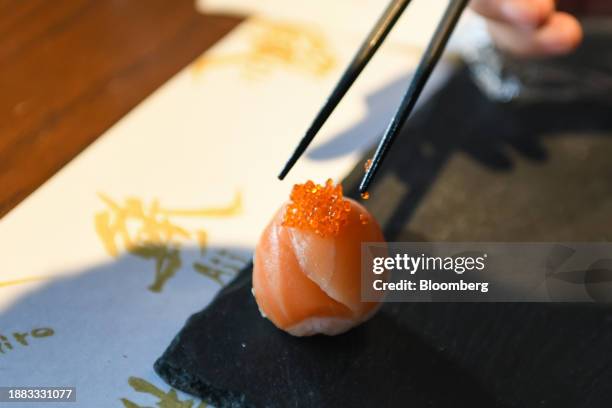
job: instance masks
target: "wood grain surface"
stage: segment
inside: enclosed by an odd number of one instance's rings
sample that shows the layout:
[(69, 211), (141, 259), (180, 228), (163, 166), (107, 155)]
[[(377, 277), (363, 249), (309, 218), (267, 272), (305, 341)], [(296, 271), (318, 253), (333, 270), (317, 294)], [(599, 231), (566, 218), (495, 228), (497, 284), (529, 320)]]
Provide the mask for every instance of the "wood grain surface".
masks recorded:
[(0, 218), (62, 167), (147, 96), (238, 24), (240, 20), (236, 17), (201, 15), (195, 10), (193, 0), (131, 0), (127, 1), (97, 0), (0, 0)]

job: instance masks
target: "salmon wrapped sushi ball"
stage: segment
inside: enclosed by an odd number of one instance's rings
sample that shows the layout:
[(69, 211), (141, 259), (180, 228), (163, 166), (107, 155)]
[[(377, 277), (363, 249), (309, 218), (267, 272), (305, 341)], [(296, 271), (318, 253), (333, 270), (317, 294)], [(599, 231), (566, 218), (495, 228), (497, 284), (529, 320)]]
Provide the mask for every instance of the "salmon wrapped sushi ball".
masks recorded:
[(295, 336), (307, 336), (317, 334), (335, 335), (344, 332), (368, 319), (377, 309), (379, 302), (361, 302), (361, 243), (366, 242), (384, 242), (382, 231), (373, 216), (360, 204), (342, 196), (342, 187), (329, 180), (324, 186), (309, 182), (294, 187), (291, 196), (291, 201), (282, 206), (265, 229), (255, 249), (253, 277), (253, 292), (262, 315), (270, 320), (279, 328)]

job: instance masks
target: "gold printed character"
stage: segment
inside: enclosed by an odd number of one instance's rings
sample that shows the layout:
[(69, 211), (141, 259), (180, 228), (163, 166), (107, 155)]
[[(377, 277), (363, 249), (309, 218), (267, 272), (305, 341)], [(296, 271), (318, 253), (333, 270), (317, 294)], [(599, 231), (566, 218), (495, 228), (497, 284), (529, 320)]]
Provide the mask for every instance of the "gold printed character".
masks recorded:
[(260, 18), (253, 18), (247, 23), (249, 42), (248, 49), (241, 53), (221, 55), (203, 56), (194, 64), (194, 72), (198, 73), (207, 67), (213, 65), (238, 65), (243, 67), (247, 75), (251, 77), (256, 77), (267, 74), (273, 69), (278, 67), (295, 69), (306, 74), (318, 77), (323, 76), (330, 72), (336, 64), (336, 59), (331, 51), (325, 36), (312, 27), (276, 21)]
[(219, 250), (204, 261), (196, 262), (192, 265), (195, 271), (208, 277), (215, 281), (222, 287), (225, 283), (221, 276), (226, 276), (232, 278), (243, 268), (248, 261), (241, 256), (225, 250)]
[[(177, 391), (171, 388), (169, 392), (165, 392), (149, 382), (143, 379), (135, 377), (130, 377), (128, 381), (129, 385), (137, 392), (149, 394), (159, 399), (156, 405), (159, 408), (193, 408), (195, 403), (193, 399), (182, 401), (178, 398)], [(152, 407), (147, 407), (143, 405), (139, 405), (125, 398), (120, 398), (125, 408), (154, 408)], [(202, 402), (196, 408), (206, 408), (208, 405)]]
[(232, 202), (228, 206), (213, 208), (187, 209), (168, 209), (161, 207), (158, 200), (153, 200), (150, 206), (146, 207), (140, 199), (131, 197), (120, 204), (103, 194), (98, 195), (107, 208), (97, 213), (94, 219), (96, 231), (106, 250), (111, 256), (118, 257), (121, 246), (130, 253), (141, 258), (155, 261), (155, 278), (149, 289), (154, 292), (161, 292), (167, 281), (175, 275), (182, 265), (181, 254), (182, 243), (195, 241), (200, 249), (200, 254), (204, 254), (208, 240), (207, 231), (200, 229), (190, 231), (171, 221), (173, 217), (194, 217), (203, 218), (232, 217), (242, 212), (242, 198), (240, 192), (237, 192)]

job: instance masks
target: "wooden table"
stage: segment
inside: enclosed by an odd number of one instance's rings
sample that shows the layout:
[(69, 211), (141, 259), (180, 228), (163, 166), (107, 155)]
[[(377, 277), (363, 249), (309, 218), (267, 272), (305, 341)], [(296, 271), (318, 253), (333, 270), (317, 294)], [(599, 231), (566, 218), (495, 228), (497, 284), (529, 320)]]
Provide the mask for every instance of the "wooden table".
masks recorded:
[(4, 215), (44, 182), (159, 86), (222, 37), (241, 21), (237, 17), (200, 15), (194, 8), (194, 0), (132, 0), (126, 1), (98, 0), (0, 0), (0, 218)]

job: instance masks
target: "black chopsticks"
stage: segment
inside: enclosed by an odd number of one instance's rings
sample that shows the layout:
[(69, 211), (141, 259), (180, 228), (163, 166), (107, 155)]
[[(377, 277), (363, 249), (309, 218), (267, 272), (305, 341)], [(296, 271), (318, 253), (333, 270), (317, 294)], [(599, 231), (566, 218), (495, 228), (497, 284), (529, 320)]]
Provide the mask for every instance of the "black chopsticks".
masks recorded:
[[(359, 187), (361, 193), (367, 192), (368, 188), (403, 124), (408, 118), (435, 66), (439, 60), (450, 37), (459, 19), (469, 0), (450, 0), (447, 8), (419, 63), (408, 89), (380, 142), (370, 165)], [(279, 179), (283, 179), (304, 152), (322, 126), (380, 46), (411, 0), (392, 0), (390, 4), (364, 42), (327, 100), (293, 153), (279, 175)]]
[(439, 60), (450, 37), (466, 5), (469, 0), (451, 0), (426, 50), (421, 59), (412, 79), (408, 89), (387, 128), (377, 148), (371, 163), (359, 186), (359, 190), (362, 194), (366, 192), (376, 173), (394, 141), (399, 133), (403, 124), (408, 118), (435, 66)]
[(285, 165), (278, 177), (282, 180), (304, 152), (315, 136), (367, 64), (378, 49), (411, 0), (392, 0), (367, 37), (362, 44), (336, 86), (293, 153)]

